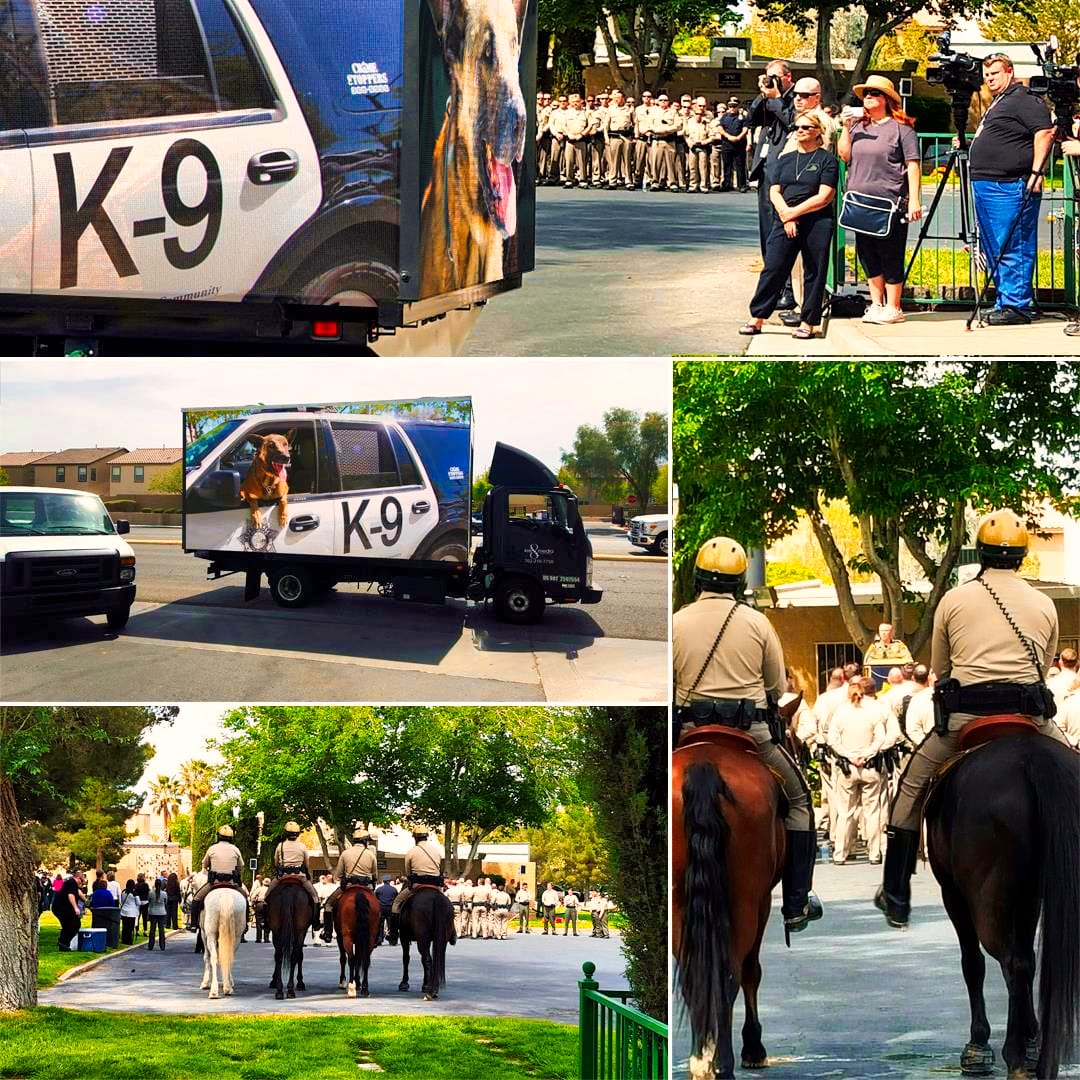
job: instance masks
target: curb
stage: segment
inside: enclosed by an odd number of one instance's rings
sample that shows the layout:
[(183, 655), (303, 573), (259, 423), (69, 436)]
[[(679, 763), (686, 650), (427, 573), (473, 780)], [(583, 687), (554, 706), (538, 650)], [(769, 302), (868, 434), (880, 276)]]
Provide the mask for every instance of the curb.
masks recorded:
[[(64, 970), (57, 978), (57, 985), (88, 971), (92, 970), (102, 964), (135, 949), (147, 947), (145, 942), (130, 945), (96, 957), (88, 962)], [(180, 935), (188, 933), (185, 929), (169, 930), (166, 934), (167, 939)]]

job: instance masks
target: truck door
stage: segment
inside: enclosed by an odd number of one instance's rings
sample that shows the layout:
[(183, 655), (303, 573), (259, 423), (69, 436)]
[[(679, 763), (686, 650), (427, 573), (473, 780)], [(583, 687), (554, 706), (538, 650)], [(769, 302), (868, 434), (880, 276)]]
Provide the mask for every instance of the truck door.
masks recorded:
[(583, 584), (584, 554), (584, 532), (577, 512), (576, 501), (563, 492), (523, 493), (510, 491), (504, 506), (504, 519), (495, 525), (501, 536), (499, 548), (501, 569), (510, 572), (523, 572), (541, 581), (547, 593), (558, 599), (561, 592), (576, 593)]
[(272, 255), (317, 208), (322, 196), (317, 154), (308, 127), (270, 43), (245, 0), (129, 0), (124, 5), (73, 4), (66, 0), (33, 0), (47, 76), (49, 115), (45, 124), (28, 132), (34, 171), (34, 292), (187, 300), (241, 300)]
[(336, 550), (339, 555), (362, 558), (406, 559), (413, 558), (425, 538), (439, 523), (438, 499), (419, 459), (408, 447), (400, 430), (376, 420), (335, 419), (328, 423), (338, 482), (337, 505), (335, 514)]
[[(278, 555), (332, 555), (334, 551), (336, 497), (320, 490), (329, 475), (325, 450), (316, 421), (300, 417), (252, 422), (243, 425), (223, 446), (221, 452), (202, 469), (185, 494), (186, 547), (191, 550), (240, 551)], [(262, 524), (256, 527), (250, 509), (239, 494), (254, 461), (259, 441), (253, 436), (288, 435), (291, 460), (287, 468), (287, 526), (279, 525), (277, 503), (267, 500), (259, 505)]]

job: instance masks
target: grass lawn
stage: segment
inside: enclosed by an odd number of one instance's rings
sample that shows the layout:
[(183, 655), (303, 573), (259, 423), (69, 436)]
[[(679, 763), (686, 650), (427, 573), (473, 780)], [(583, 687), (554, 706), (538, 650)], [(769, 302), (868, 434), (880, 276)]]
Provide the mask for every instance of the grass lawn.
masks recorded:
[(24, 1080), (84, 1080), (89, 1076), (104, 1076), (112, 1080), (206, 1080), (283, 1080), (317, 1075), (320, 1080), (356, 1080), (364, 1065), (377, 1065), (392, 1080), (470, 1080), (483, 1076), (571, 1080), (577, 1075), (577, 1027), (537, 1020), (472, 1018), (424, 1018), (385, 1016), (287, 1017), (175, 1017), (83, 1012), (44, 1007), (0, 1017), (0, 1077)]
[[(78, 966), (98, 957), (120, 951), (117, 949), (106, 949), (106, 954), (98, 954), (86, 952), (59, 952), (57, 948), (59, 933), (59, 922), (49, 911), (41, 916), (39, 927), (37, 987), (41, 989), (53, 986), (62, 972), (67, 969)], [(82, 926), (88, 929), (91, 925), (91, 915), (87, 911), (82, 921)], [(145, 944), (145, 933), (135, 941)]]

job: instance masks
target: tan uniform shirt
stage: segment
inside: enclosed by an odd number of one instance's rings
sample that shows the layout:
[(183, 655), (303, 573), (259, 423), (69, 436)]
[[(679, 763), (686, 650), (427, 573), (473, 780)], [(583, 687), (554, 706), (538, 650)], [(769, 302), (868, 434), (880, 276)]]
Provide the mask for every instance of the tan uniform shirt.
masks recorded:
[[(1058, 704), (1058, 714), (1055, 719), (1069, 741), (1074, 747), (1080, 746), (1080, 685), (1075, 689), (1067, 690), (1056, 699)], [(1076, 677), (1074, 673), (1070, 674), (1076, 682)]]
[(816, 699), (813, 709), (817, 725), (818, 742), (827, 743), (827, 736), (832, 717), (841, 704), (845, 703), (847, 699), (847, 688), (846, 684), (825, 691)]
[(517, 904), (529, 907), (531, 898), (528, 889), (522, 888), (516, 892), (514, 899)]
[(377, 853), (371, 846), (357, 843), (345, 849), (340, 855), (334, 870), (334, 880), (339, 882), (346, 877), (370, 877), (373, 881), (378, 871)]
[(990, 595), (978, 581), (973, 580), (946, 592), (935, 613), (932, 646), (932, 667), (940, 679), (955, 677), (962, 687), (987, 682), (1035, 683), (1044, 674), (1057, 650), (1058, 618), (1054, 603), (1011, 570), (987, 569), (982, 576), (1001, 600), (1019, 629), (1032, 643), (1040, 663), (1040, 671), (1036, 672), (1028, 651), (1021, 643)]
[(857, 705), (847, 701), (837, 709), (831, 721), (828, 736), (829, 745), (840, 755), (851, 760), (864, 760), (876, 754), (885, 744), (886, 735), (885, 724), (886, 711), (876, 700), (865, 698)]
[(508, 893), (504, 890), (500, 889), (496, 889), (492, 894), (491, 901), (496, 907), (503, 910), (507, 910), (511, 903), (511, 899)]
[(565, 136), (565, 120), (569, 113), (569, 109), (564, 109), (560, 107), (553, 108), (548, 118), (548, 129), (553, 136)]
[(709, 123), (702, 117), (692, 115), (686, 119), (683, 130), (688, 146), (693, 147), (709, 141)]
[(249, 898), (252, 904), (261, 901), (265, 898), (268, 888), (266, 882), (257, 882), (249, 894)]
[(607, 107), (597, 107), (590, 110), (586, 110), (589, 121), (587, 130), (587, 134), (592, 135), (600, 133), (603, 128), (607, 111)]
[(279, 842), (275, 849), (274, 856), (274, 862), (276, 866), (308, 866), (308, 853), (306, 847), (298, 840), (285, 839)]
[(931, 688), (927, 686), (920, 689), (912, 695), (906, 716), (905, 725), (910, 742), (917, 746), (934, 728), (933, 693)]
[[(786, 686), (782, 649), (775, 631), (764, 615), (746, 605), (739, 605), (694, 691), (693, 699), (751, 699), (758, 708), (765, 708), (767, 691), (778, 699)], [(704, 592), (699, 599), (676, 612), (673, 618), (673, 651), (676, 704), (685, 704), (689, 690), (706, 660), (718, 632), (734, 603), (731, 596)]]
[(603, 131), (608, 132), (632, 133), (634, 125), (634, 117), (632, 108), (627, 105), (620, 106), (612, 104), (604, 111)]
[(558, 893), (552, 889), (546, 889), (542, 894), (540, 899), (543, 906), (548, 907), (548, 906), (552, 907), (557, 906), (559, 898)]
[(207, 848), (202, 863), (202, 869), (212, 871), (216, 874), (226, 874), (242, 872), (243, 868), (243, 858), (239, 849), (233, 844), (226, 841), (219, 841)]
[(670, 107), (666, 109), (655, 109), (650, 121), (652, 131), (659, 135), (670, 135), (679, 131), (682, 119), (674, 109)]
[(637, 137), (645, 137), (652, 129), (652, 124), (653, 114), (660, 111), (657, 107), (653, 106), (637, 105), (634, 110), (635, 133)]
[(589, 129), (590, 117), (588, 112), (584, 109), (568, 109), (562, 122), (562, 130), (569, 139), (576, 140), (585, 135)]
[(435, 845), (428, 839), (413, 846), (405, 855), (404, 866), (406, 876), (414, 875), (425, 876), (438, 876), (441, 872), (441, 856)]
[(491, 890), (489, 886), (479, 884), (473, 887), (472, 894), (472, 898), (474, 905), (485, 905), (491, 900)]
[(549, 129), (550, 118), (554, 110), (553, 105), (549, 105), (540, 108), (537, 112), (537, 136), (545, 134)]
[(906, 644), (900, 641), (895, 640), (886, 645), (879, 641), (872, 642), (863, 654), (863, 665), (880, 665), (890, 661), (894, 666), (912, 662), (912, 658)]
[(462, 887), (460, 883), (456, 883), (447, 887), (445, 891), (445, 895), (450, 901), (456, 905), (462, 900)]

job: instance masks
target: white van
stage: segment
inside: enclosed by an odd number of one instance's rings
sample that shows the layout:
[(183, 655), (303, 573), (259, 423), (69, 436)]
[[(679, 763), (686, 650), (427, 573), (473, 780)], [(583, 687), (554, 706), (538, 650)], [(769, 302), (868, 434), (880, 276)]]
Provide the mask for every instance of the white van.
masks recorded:
[(51, 618), (106, 614), (109, 630), (119, 631), (126, 625), (135, 595), (136, 557), (123, 536), (131, 530), (127, 520), (113, 522), (100, 498), (95, 494), (57, 488), (1, 487), (0, 492), (0, 617), (6, 626), (32, 626)]

